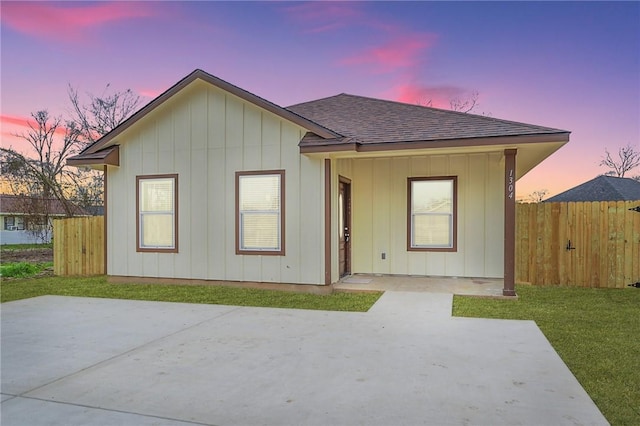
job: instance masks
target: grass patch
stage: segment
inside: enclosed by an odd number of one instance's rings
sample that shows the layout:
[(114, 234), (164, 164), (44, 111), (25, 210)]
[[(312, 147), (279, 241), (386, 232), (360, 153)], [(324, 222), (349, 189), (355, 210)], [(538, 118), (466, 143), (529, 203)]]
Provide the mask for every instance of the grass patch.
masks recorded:
[(48, 268), (54, 267), (52, 262), (40, 263), (35, 264), (26, 262), (18, 262), (16, 263), (11, 263), (0, 265), (0, 277), (9, 278), (22, 278), (29, 277), (35, 275)]
[(53, 243), (48, 243), (46, 244), (4, 244), (0, 245), (0, 250), (5, 251), (14, 251), (34, 249), (53, 249)]
[(518, 301), (510, 301), (454, 296), (453, 314), (457, 316), (491, 318), (534, 320), (552, 345), (607, 419), (613, 425), (635, 425), (640, 423), (640, 369), (637, 364), (640, 351), (640, 289), (600, 289), (556, 287), (517, 286)]
[(98, 277), (47, 277), (32, 279), (4, 281), (0, 284), (0, 301), (5, 302), (44, 295), (55, 295), (155, 301), (193, 303), (264, 307), (310, 309), (320, 310), (365, 312), (375, 303), (382, 293), (336, 293), (328, 295), (307, 294), (284, 291), (216, 286), (135, 284), (108, 284), (105, 276)]

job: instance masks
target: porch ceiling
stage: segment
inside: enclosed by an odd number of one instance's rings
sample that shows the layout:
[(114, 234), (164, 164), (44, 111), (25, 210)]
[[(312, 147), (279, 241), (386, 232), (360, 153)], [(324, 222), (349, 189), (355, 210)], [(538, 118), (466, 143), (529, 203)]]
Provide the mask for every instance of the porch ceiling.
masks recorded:
[(475, 153), (503, 153), (505, 149), (517, 149), (516, 166), (516, 172), (518, 180), (548, 157), (561, 148), (568, 140), (568, 136), (566, 140), (559, 140), (533, 143), (529, 140), (519, 141), (514, 140), (509, 143), (492, 143), (473, 145), (449, 145), (435, 146), (431, 142), (429, 147), (419, 146), (408, 148), (406, 144), (396, 144), (396, 150), (389, 146), (376, 150), (363, 150), (356, 146), (352, 145), (350, 150), (342, 150), (318, 152), (304, 152), (304, 154), (311, 157), (336, 159), (359, 158), (407, 157), (443, 155), (459, 155)]

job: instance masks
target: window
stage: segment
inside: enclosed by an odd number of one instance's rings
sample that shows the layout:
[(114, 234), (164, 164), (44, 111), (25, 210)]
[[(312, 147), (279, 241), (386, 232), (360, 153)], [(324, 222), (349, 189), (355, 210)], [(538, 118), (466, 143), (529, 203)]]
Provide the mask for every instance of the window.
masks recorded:
[(178, 192), (177, 187), (178, 179), (177, 175), (153, 175), (151, 176), (140, 176), (136, 177), (137, 185), (137, 197), (136, 201), (137, 213), (137, 251), (164, 252), (178, 252), (177, 238), (178, 234), (177, 229), (177, 208)]
[(284, 171), (236, 172), (236, 254), (284, 255)]
[(457, 177), (429, 177), (427, 178), (408, 178), (408, 251), (456, 251), (457, 229)]
[(4, 229), (7, 230), (15, 230), (15, 217), (11, 216), (7, 216), (5, 217), (4, 218)]

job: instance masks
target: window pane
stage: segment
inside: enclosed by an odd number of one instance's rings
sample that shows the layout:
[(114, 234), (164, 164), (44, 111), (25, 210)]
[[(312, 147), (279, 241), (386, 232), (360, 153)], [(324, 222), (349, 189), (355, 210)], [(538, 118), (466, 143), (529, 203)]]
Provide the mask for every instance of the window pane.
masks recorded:
[(413, 224), (414, 234), (413, 246), (440, 247), (451, 247), (451, 225), (450, 227), (451, 217), (448, 215), (415, 215)]
[(280, 205), (280, 175), (257, 175), (255, 176), (240, 176), (240, 211), (279, 211)]
[(454, 179), (428, 180), (411, 180), (411, 247), (422, 248), (450, 248), (454, 246), (453, 238), (454, 216)]
[(140, 193), (141, 199), (140, 206), (140, 210), (146, 212), (156, 211), (159, 212), (167, 212), (173, 210), (173, 184), (174, 180), (170, 178), (162, 179), (147, 179), (141, 180), (141, 189)]
[(279, 250), (279, 229), (280, 219), (279, 214), (259, 213), (248, 213), (246, 212), (242, 214), (242, 249), (249, 250), (258, 250), (263, 249)]
[(169, 248), (173, 247), (173, 230), (174, 220), (172, 214), (143, 214), (141, 223), (142, 231), (142, 236), (141, 247), (158, 247)]
[(430, 180), (428, 181), (412, 181), (412, 209), (413, 213), (453, 213), (453, 182), (449, 180), (443, 181)]

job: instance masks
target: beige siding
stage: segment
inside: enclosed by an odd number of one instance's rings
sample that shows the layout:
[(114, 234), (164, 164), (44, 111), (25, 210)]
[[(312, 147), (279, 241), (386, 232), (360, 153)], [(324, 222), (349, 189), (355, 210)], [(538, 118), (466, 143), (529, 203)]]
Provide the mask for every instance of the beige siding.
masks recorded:
[[(301, 156), (297, 145), (306, 130), (208, 84), (196, 81), (159, 107), (119, 137), (121, 167), (109, 167), (108, 180), (108, 275), (320, 284), (324, 281), (322, 241), (323, 235), (322, 160)], [(286, 256), (235, 255), (235, 171), (285, 169)], [(177, 173), (179, 184), (178, 253), (136, 253), (136, 175)]]
[[(352, 179), (352, 273), (364, 273), (482, 277), (502, 277), (503, 265), (503, 216), (502, 183), (503, 169), (501, 153), (447, 155), (337, 160), (335, 180), (339, 174)], [(454, 175), (458, 177), (458, 252), (407, 252), (407, 177), (413, 177)], [(386, 253), (386, 259), (382, 260), (382, 253)], [(337, 210), (332, 217), (337, 220)]]

